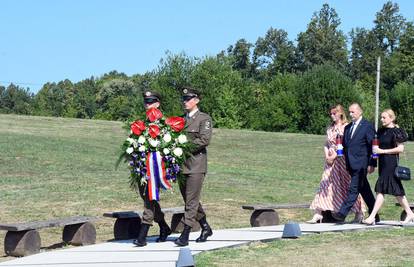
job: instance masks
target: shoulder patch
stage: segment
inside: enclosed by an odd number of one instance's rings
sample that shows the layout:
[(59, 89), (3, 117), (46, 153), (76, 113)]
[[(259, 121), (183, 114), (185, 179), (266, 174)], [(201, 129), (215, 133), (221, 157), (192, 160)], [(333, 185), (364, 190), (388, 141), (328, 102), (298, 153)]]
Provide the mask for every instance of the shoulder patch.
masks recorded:
[(205, 123), (205, 129), (208, 130), (211, 128), (211, 124), (210, 121), (207, 120)]

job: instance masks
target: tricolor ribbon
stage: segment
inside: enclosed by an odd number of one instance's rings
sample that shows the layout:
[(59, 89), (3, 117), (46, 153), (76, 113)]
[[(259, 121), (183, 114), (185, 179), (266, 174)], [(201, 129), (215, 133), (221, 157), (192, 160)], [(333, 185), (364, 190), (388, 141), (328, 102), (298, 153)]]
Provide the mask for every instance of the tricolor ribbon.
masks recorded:
[(146, 166), (147, 164), (147, 175), (148, 179), (147, 190), (149, 200), (154, 200), (159, 201), (159, 188), (166, 189), (164, 190), (171, 189), (171, 185), (166, 177), (165, 165), (160, 152), (156, 151), (157, 152), (149, 152), (147, 155)]

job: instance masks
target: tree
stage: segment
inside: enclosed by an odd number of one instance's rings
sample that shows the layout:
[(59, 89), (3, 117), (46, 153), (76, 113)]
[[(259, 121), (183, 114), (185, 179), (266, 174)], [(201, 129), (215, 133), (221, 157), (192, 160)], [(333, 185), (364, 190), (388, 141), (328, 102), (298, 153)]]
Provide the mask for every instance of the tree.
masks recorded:
[(253, 60), (256, 68), (260, 70), (267, 70), (270, 76), (279, 73), (291, 72), (295, 71), (297, 63), (296, 50), (293, 42), (288, 40), (288, 36), (287, 31), (270, 28), (267, 32), (265, 38), (259, 37), (256, 42), (254, 51), (253, 56)]
[(210, 114), (213, 119), (214, 127), (235, 128), (243, 128), (246, 124), (248, 101), (250, 93), (248, 83), (244, 80), (239, 72), (232, 69), (231, 63), (228, 59), (220, 57), (209, 57), (195, 67), (193, 74), (191, 78), (192, 82), (191, 85), (197, 88), (201, 91), (202, 98), (201, 105), (202, 110)]
[(27, 89), (22, 88), (11, 83), (7, 88), (0, 86), (0, 112), (5, 113), (25, 114), (26, 115), (31, 114), (32, 110), (33, 94)]
[(65, 109), (65, 117), (86, 118), (93, 118), (95, 114), (97, 107), (96, 100), (95, 102), (96, 97), (95, 96), (97, 91), (97, 87), (95, 81), (93, 77), (89, 78), (91, 79), (86, 79), (77, 83), (73, 87), (73, 91), (72, 98), (68, 102)]
[(399, 9), (398, 4), (394, 4), (387, 2), (380, 11), (376, 13), (375, 25), (372, 30), (367, 30), (359, 28), (352, 30), (350, 34), (352, 42), (351, 55), (351, 72), (353, 79), (362, 81), (372, 90), (374, 90), (377, 57), (381, 56), (381, 83), (388, 93), (401, 78), (401, 64), (402, 54), (396, 55), (400, 44), (400, 40), (408, 30), (404, 18), (398, 13)]
[(347, 65), (347, 58), (346, 39), (344, 34), (339, 30), (340, 20), (336, 12), (333, 8), (330, 8), (328, 4), (324, 4), (321, 10), (317, 13), (315, 12), (305, 32), (300, 33), (298, 37), (298, 48), (301, 59), (301, 68), (304, 70), (308, 69), (316, 65), (320, 65), (328, 62), (339, 69), (345, 69)]
[(411, 140), (414, 140), (414, 115), (413, 117), (414, 111), (414, 84), (405, 82), (399, 82), (392, 91), (392, 94), (390, 94), (390, 103), (391, 107), (397, 114), (397, 122), (401, 127), (407, 131)]
[(162, 109), (166, 115), (173, 115), (182, 114), (183, 112), (181, 101), (181, 91), (182, 87), (192, 84), (192, 73), (197, 62), (194, 58), (189, 57), (183, 53), (174, 55), (167, 51), (166, 58), (161, 60), (153, 79), (150, 81), (149, 87), (159, 92), (162, 97)]
[(36, 95), (34, 99), (34, 106), (35, 112), (34, 110), (35, 115), (49, 116), (53, 116), (60, 117), (64, 115), (66, 94), (64, 90), (65, 87), (60, 87), (55, 83), (46, 83)]
[(6, 108), (5, 110), (5, 105), (4, 100), (3, 100), (6, 89), (5, 87), (0, 85), (0, 112), (3, 113), (7, 113)]
[(249, 75), (251, 70), (251, 59), (250, 61), (251, 55), (250, 50), (253, 45), (245, 40), (246, 39), (239, 39), (234, 46), (230, 46), (227, 50), (228, 55), (231, 59), (233, 69), (240, 71), (245, 77)]
[(380, 43), (376, 37), (375, 32), (361, 28), (357, 28), (350, 31), (351, 45), (352, 45), (350, 57), (351, 61), (350, 66), (351, 75), (354, 80), (360, 80), (362, 79), (371, 83), (372, 90), (374, 90), (375, 80), (375, 76), (377, 65), (377, 59), (379, 55), (384, 58)]
[(96, 102), (98, 106), (98, 111), (95, 116), (95, 118), (117, 120), (125, 120), (131, 117), (134, 112), (135, 107), (143, 104), (139, 103), (139, 97), (140, 93), (135, 86), (133, 82), (128, 79), (122, 78), (115, 78), (113, 79), (106, 80), (98, 90), (96, 96)]
[(399, 6), (396, 2), (394, 5), (391, 1), (384, 4), (382, 10), (376, 13), (376, 18), (374, 21), (375, 24), (374, 31), (378, 39), (382, 45), (382, 50), (390, 54), (394, 51), (394, 49), (398, 46), (399, 40), (404, 30), (405, 23), (405, 19), (399, 12)]
[(316, 66), (305, 73), (298, 84), (298, 98), (301, 104), (301, 111), (302, 117), (299, 126), (301, 131), (308, 133), (323, 134), (330, 121), (329, 116), (326, 114), (332, 105), (341, 104), (345, 107), (346, 106), (353, 102), (360, 102), (360, 98), (351, 80), (346, 75), (329, 64), (318, 66)]
[(405, 31), (400, 38), (400, 44), (391, 57), (394, 62), (393, 66), (395, 66), (394, 71), (395, 71), (394, 75), (396, 81), (405, 81), (413, 83), (414, 81), (414, 26), (412, 22), (406, 24)]
[(249, 128), (257, 130), (294, 132), (298, 131), (298, 123), (301, 117), (300, 110), (300, 103), (297, 92), (298, 85), (297, 84), (299, 80), (297, 75), (293, 74), (277, 74), (271, 78), (271, 80), (254, 85), (257, 90), (255, 96), (250, 97), (248, 117), (248, 124)]

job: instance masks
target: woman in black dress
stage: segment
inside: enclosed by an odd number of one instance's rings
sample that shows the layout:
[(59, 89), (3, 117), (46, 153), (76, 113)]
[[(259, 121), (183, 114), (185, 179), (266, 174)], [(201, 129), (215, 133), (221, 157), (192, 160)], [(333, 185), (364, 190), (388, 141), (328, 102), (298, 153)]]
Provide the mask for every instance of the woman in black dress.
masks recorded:
[(414, 222), (414, 214), (410, 207), (406, 197), (404, 189), (400, 180), (394, 177), (394, 171), (398, 163), (399, 153), (403, 152), (404, 148), (403, 144), (407, 139), (408, 137), (405, 131), (398, 127), (395, 123), (396, 116), (392, 109), (385, 109), (381, 115), (381, 120), (383, 127), (378, 132), (378, 136), (380, 143), (378, 148), (374, 148), (373, 152), (379, 155), (379, 176), (375, 188), (377, 195), (373, 211), (367, 219), (362, 222), (365, 224), (371, 225), (375, 224), (375, 216), (378, 212), (384, 202), (384, 194), (394, 195), (400, 204), (402, 208), (406, 211), (407, 215), (406, 219), (400, 223), (405, 223)]

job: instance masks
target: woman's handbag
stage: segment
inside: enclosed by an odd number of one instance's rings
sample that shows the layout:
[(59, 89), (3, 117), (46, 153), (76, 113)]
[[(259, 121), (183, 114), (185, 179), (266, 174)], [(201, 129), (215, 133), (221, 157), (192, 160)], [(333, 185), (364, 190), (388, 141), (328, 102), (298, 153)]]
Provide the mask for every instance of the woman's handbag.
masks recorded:
[[(396, 179), (403, 180), (410, 180), (411, 178), (411, 172), (409, 168), (408, 167), (404, 167), (400, 165), (399, 164), (399, 156), (398, 154), (396, 155), (397, 159), (397, 165), (394, 171), (394, 176)], [(403, 140), (407, 140), (408, 136), (407, 135), (404, 131), (400, 131), (399, 134), (405, 136), (395, 136), (395, 139), (405, 141)], [(397, 142), (396, 145), (397, 147)]]
[(402, 180), (410, 180), (411, 178), (411, 172), (409, 168), (407, 167), (400, 166), (396, 166), (394, 173), (395, 178)]

